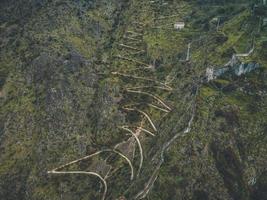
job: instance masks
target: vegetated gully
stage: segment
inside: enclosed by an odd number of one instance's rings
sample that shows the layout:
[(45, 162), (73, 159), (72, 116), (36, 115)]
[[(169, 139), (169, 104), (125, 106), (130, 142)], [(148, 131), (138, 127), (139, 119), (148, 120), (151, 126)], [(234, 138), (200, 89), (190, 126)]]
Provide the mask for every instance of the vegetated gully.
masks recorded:
[[(159, 156), (159, 160), (151, 176), (147, 182), (142, 190), (138, 192), (134, 198), (135, 199), (141, 199), (145, 198), (153, 187), (154, 184), (158, 177), (160, 168), (164, 162), (164, 154), (168, 151), (170, 147), (173, 143), (178, 137), (182, 137), (189, 133), (191, 131), (193, 122), (195, 117), (196, 111), (196, 98), (198, 94), (199, 88), (202, 86), (199, 84), (196, 86), (197, 88), (193, 95), (193, 99), (191, 108), (190, 119), (186, 127), (182, 131), (178, 131), (172, 138), (165, 142), (161, 148), (157, 154), (156, 152), (156, 156)], [(155, 157), (152, 159), (154, 160), (157, 158)]]

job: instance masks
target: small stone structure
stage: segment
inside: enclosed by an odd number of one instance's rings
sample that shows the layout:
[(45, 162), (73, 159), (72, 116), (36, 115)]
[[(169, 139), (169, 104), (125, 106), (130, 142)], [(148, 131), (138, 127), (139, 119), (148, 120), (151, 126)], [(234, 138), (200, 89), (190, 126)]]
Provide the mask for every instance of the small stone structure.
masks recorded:
[(209, 67), (206, 69), (206, 74), (207, 80), (208, 82), (214, 79), (214, 69)]
[(179, 30), (183, 30), (181, 29), (185, 28), (185, 23), (183, 22), (176, 22), (174, 25), (174, 29)]

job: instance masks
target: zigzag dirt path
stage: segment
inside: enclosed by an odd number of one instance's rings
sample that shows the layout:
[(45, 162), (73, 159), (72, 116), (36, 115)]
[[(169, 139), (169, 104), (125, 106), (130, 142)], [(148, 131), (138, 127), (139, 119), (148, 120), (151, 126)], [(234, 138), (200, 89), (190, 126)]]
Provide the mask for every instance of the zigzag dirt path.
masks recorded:
[[(114, 56), (119, 60), (117, 62), (123, 61), (122, 66), (126, 63), (130, 73), (124, 70), (122, 71), (113, 71), (110, 75), (129, 78), (135, 80), (134, 85), (130, 86), (132, 82), (127, 82), (129, 87), (122, 88), (122, 92), (124, 92), (124, 98), (130, 98), (131, 95), (142, 97), (148, 97), (148, 102), (134, 102), (131, 106), (127, 105), (122, 105), (121, 109), (128, 115), (130, 111), (140, 113), (138, 125), (129, 121), (130, 124), (122, 124), (118, 128), (130, 134), (130, 137), (126, 140), (119, 143), (112, 148), (101, 150), (97, 152), (70, 162), (48, 171), (49, 174), (67, 175), (74, 174), (81, 174), (98, 177), (104, 187), (101, 199), (106, 199), (108, 188), (107, 179), (112, 178), (113, 174), (110, 174), (112, 168), (115, 170), (121, 166), (110, 166), (104, 159), (99, 158), (94, 165), (96, 167), (88, 166), (90, 171), (71, 170), (65, 169), (71, 166), (76, 165), (83, 161), (93, 159), (103, 153), (116, 154), (129, 165), (131, 175), (130, 179), (133, 180), (134, 178), (139, 176), (143, 166), (143, 162), (145, 158), (142, 146), (144, 138), (150, 136), (155, 137), (157, 136), (156, 132), (158, 131), (157, 126), (153, 119), (153, 113), (149, 115), (148, 111), (151, 107), (162, 113), (169, 113), (172, 109), (165, 101), (163, 97), (159, 97), (164, 93), (172, 93), (172, 88), (163, 82), (166, 80), (158, 80), (151, 72), (143, 71), (142, 76), (133, 74), (132, 69), (136, 68), (135, 64), (140, 65), (140, 69), (154, 69), (156, 68), (144, 59), (140, 53), (146, 53), (146, 49), (141, 47), (140, 44), (144, 43), (143, 38), (145, 24), (139, 17), (138, 13), (136, 13), (132, 16), (134, 23), (130, 25), (127, 30), (126, 30), (121, 42), (118, 42), (118, 52), (120, 53)], [(139, 165), (136, 174), (134, 168), (135, 156), (135, 146), (138, 145), (139, 157)], [(153, 89), (153, 93), (145, 90), (147, 89)], [(130, 55), (126, 53), (130, 51)]]

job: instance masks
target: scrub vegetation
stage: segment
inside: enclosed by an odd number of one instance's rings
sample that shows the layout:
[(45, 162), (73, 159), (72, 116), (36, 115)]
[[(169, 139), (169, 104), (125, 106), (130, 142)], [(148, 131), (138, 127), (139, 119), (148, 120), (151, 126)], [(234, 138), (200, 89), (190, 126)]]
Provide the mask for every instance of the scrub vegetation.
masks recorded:
[[(151, 1), (127, 0), (1, 0), (0, 8), (0, 199), (11, 200), (33, 200), (134, 199), (173, 200), (177, 199), (194, 200), (265, 200), (267, 195), (267, 98), (267, 6), (264, 0), (157, 0)], [(186, 25), (179, 30), (173, 26), (178, 22), (182, 22)]]

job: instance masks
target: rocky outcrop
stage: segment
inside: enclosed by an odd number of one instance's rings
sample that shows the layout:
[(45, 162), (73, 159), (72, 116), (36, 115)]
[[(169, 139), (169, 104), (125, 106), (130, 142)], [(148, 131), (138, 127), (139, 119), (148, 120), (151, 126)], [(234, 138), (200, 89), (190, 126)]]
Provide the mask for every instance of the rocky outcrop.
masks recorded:
[(247, 63), (242, 63), (236, 64), (232, 66), (225, 67), (217, 69), (210, 68), (210, 67), (206, 69), (206, 79), (208, 82), (228, 74), (231, 75), (240, 76), (251, 72), (261, 67), (260, 66), (258, 63), (254, 62), (251, 62)]

